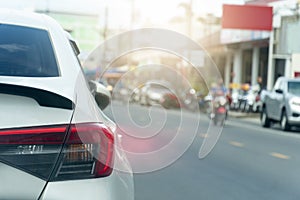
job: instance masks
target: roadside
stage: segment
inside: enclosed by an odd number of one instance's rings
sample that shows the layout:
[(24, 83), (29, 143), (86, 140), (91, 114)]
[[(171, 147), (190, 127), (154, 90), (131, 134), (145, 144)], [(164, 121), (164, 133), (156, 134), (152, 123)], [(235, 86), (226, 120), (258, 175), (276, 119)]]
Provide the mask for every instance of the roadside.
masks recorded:
[(243, 112), (229, 111), (229, 113), (228, 114), (230, 118), (234, 118), (249, 122), (249, 123), (259, 125), (260, 123), (260, 113), (247, 113)]
[[(229, 118), (231, 119), (235, 119), (235, 121), (239, 121), (246, 122), (246, 123), (258, 126), (261, 126), (260, 117), (260, 113), (249, 113), (237, 112), (229, 111)], [(279, 123), (273, 123), (275, 124), (271, 124), (271, 129), (268, 130), (280, 130), (281, 132), (281, 128)], [(292, 133), (296, 132), (300, 132), (300, 127), (291, 127), (293, 128), (289, 131), (283, 133), (287, 134), (288, 132)]]

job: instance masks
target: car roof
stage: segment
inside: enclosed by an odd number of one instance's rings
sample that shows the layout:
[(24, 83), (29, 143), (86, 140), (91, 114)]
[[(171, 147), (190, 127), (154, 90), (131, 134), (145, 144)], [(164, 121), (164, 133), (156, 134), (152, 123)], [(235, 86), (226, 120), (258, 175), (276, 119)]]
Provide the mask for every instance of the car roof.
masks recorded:
[(293, 78), (283, 77), (279, 77), (278, 79), (289, 82), (300, 82), (300, 78)]
[(44, 22), (48, 19), (51, 19), (46, 16), (47, 15), (35, 13), (34, 12), (22, 11), (7, 9), (0, 9), (0, 24), (7, 24), (23, 26), (47, 30), (47, 23)]

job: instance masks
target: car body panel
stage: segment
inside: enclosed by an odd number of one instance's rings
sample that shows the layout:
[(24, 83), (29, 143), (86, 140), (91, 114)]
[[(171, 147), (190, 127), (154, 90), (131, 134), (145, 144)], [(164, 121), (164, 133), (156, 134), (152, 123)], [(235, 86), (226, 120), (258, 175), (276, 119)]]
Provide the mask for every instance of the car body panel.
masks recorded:
[(134, 184), (128, 184), (128, 181), (132, 181), (132, 177), (128, 180), (128, 174), (123, 174), (115, 171), (111, 176), (99, 179), (95, 179), (75, 181), (67, 181), (67, 184), (63, 182), (52, 182), (48, 183), (46, 188), (42, 196), (41, 200), (53, 200), (51, 199), (60, 200), (86, 199), (119, 199), (134, 200), (133, 188), (130, 187)]
[[(40, 106), (33, 98), (14, 95), (2, 94), (0, 90), (0, 117), (1, 121), (0, 125), (0, 129), (34, 127), (41, 126), (65, 124), (70, 124), (74, 110), (56, 108)], [(6, 162), (5, 160), (0, 160), (0, 199), (37, 199), (47, 182), (46, 181), (31, 174), (16, 168), (15, 164)], [(56, 161), (53, 159), (53, 166)]]
[(47, 182), (27, 173), (17, 169), (9, 166), (0, 162), (0, 178), (1, 176), (0, 185), (0, 199), (4, 199), (25, 200), (30, 200), (35, 199), (39, 196), (43, 189), (46, 183)]
[(13, 95), (3, 94), (2, 95), (0, 90), (0, 117), (1, 121), (0, 125), (0, 129), (21, 127), (36, 126), (59, 124), (69, 124), (72, 116), (73, 110), (61, 109), (57, 108), (45, 107), (41, 106), (32, 98)]

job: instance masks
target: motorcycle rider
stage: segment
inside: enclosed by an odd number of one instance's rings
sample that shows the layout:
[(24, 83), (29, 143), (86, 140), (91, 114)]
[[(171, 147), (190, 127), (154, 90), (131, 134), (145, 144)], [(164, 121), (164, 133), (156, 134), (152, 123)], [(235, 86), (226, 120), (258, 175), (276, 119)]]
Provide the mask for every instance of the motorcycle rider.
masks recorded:
[(225, 107), (225, 120), (227, 117), (227, 113), (228, 107), (227, 109), (228, 104), (227, 93), (227, 89), (223, 84), (223, 82), (221, 78), (218, 82), (218, 84), (213, 83), (211, 88), (210, 91), (210, 92), (212, 96), (212, 107), (210, 117), (211, 119), (215, 118), (215, 115), (217, 114), (217, 110), (221, 105), (224, 109)]

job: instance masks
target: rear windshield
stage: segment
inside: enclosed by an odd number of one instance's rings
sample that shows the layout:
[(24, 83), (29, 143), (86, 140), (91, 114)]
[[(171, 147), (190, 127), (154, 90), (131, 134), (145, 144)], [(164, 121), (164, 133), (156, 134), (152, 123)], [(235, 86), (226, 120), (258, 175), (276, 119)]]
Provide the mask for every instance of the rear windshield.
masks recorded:
[(49, 36), (47, 31), (39, 29), (25, 27), (13, 25), (0, 24), (0, 76), (12, 76), (35, 77), (55, 77), (59, 75), (57, 64)]

